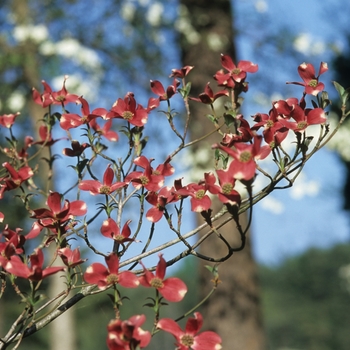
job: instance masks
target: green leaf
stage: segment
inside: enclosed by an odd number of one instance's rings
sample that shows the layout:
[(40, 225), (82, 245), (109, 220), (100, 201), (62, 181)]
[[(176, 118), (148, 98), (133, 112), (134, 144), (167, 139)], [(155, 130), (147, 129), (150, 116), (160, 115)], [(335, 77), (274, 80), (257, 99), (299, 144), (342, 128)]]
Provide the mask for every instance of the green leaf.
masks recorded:
[(334, 81), (333, 82), (333, 83), (335, 87), (338, 92), (339, 96), (342, 97), (342, 96), (345, 91), (345, 89), (338, 83)]
[(217, 118), (210, 114), (207, 114), (206, 117), (213, 123), (217, 123), (218, 122)]
[(209, 265), (205, 265), (205, 266), (216, 278), (218, 275), (218, 265), (211, 266)]
[(334, 81), (333, 82), (333, 83), (336, 89), (337, 90), (341, 100), (343, 106), (344, 105), (345, 105), (349, 98), (350, 90), (350, 88), (345, 89), (338, 83)]
[(188, 82), (185, 87), (178, 89), (179, 92), (183, 98), (187, 98), (189, 96), (191, 89), (191, 82)]
[(235, 118), (232, 114), (226, 113), (224, 114), (225, 124), (229, 127), (234, 124), (236, 123), (236, 119)]

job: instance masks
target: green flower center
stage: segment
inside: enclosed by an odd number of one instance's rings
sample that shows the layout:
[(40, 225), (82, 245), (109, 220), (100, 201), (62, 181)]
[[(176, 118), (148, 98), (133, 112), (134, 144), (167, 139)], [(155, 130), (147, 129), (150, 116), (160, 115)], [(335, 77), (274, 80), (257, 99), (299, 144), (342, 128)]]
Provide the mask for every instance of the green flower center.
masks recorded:
[(274, 122), (272, 120), (268, 120), (266, 123), (266, 127), (269, 128), (273, 127), (274, 126)]
[(248, 162), (252, 159), (252, 155), (251, 152), (247, 151), (243, 151), (240, 155), (239, 161), (244, 163)]
[(318, 84), (318, 81), (316, 79), (312, 79), (308, 84), (310, 86), (314, 88), (316, 88)]
[(202, 190), (198, 190), (195, 195), (196, 200), (197, 199), (201, 199), (203, 198), (205, 194), (205, 190), (201, 189)]
[(111, 188), (109, 186), (105, 185), (103, 185), (100, 189), (100, 191), (99, 189), (100, 194), (109, 194), (111, 192)]
[(156, 277), (155, 277), (151, 280), (150, 284), (152, 287), (157, 288), (162, 288), (164, 286), (163, 282), (160, 278)]
[(186, 334), (181, 337), (181, 343), (182, 345), (190, 347), (191, 346), (194, 344), (194, 337), (190, 335)]
[(65, 100), (65, 96), (61, 95), (59, 95), (56, 97), (56, 101), (61, 102), (63, 102)]
[(242, 71), (238, 68), (236, 68), (232, 70), (231, 73), (237, 75)]
[(131, 120), (133, 118), (134, 114), (132, 112), (128, 111), (124, 111), (122, 114), (123, 119), (127, 120)]
[(233, 185), (230, 183), (225, 183), (222, 187), (222, 193), (225, 194), (230, 194), (233, 189)]
[(303, 121), (301, 123), (300, 121), (297, 125), (298, 130), (299, 129), (303, 129), (307, 127), (307, 122)]
[(149, 183), (149, 179), (145, 176), (144, 175), (140, 177), (141, 184), (143, 185), (143, 186), (148, 184)]
[(159, 211), (164, 211), (165, 207), (158, 203), (157, 204), (156, 206)]
[(113, 235), (113, 239), (118, 242), (119, 242), (123, 241), (124, 237), (123, 235), (119, 234), (117, 235)]
[(107, 284), (109, 285), (113, 284), (117, 284), (119, 280), (119, 277), (118, 276), (114, 274), (111, 274), (107, 276)]

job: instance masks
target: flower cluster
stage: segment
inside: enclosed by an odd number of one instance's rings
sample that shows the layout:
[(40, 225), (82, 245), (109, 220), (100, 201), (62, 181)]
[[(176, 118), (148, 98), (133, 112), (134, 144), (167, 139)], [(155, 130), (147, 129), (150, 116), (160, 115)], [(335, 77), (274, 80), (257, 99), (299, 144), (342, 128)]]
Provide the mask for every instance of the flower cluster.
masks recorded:
[[(303, 82), (290, 83), (305, 87), (302, 96), (272, 102), (271, 109), (266, 113), (257, 113), (249, 120), (239, 113), (240, 95), (248, 91), (248, 74), (257, 72), (259, 66), (249, 61), (241, 61), (236, 65), (228, 55), (221, 55), (221, 69), (215, 73), (216, 89), (206, 83), (200, 96), (191, 96), (190, 84), (185, 81), (195, 67), (188, 66), (172, 70), (170, 83), (165, 85), (156, 80), (150, 80), (150, 90), (155, 96), (149, 98), (146, 106), (141, 104), (131, 91), (107, 108), (102, 107), (92, 108), (86, 98), (67, 92), (65, 76), (61, 90), (55, 91), (43, 80), (43, 92), (33, 89), (32, 95), (35, 102), (48, 111), (42, 120), (36, 137), (26, 135), (20, 144), (13, 133), (20, 113), (0, 115), (0, 125), (8, 134), (9, 147), (0, 146), (7, 160), (2, 165), (0, 176), (0, 200), (7, 201), (12, 194), (21, 201), (30, 221), (29, 232), (21, 228), (11, 229), (6, 221), (7, 216), (0, 212), (0, 224), (5, 226), (0, 234), (0, 272), (4, 286), (8, 280), (31, 311), (39, 298), (39, 287), (43, 278), (60, 272), (66, 276), (64, 295), (83, 286), (85, 295), (109, 291), (116, 317), (108, 325), (107, 347), (111, 350), (127, 350), (144, 348), (149, 345), (152, 336), (159, 331), (171, 333), (175, 338), (177, 349), (210, 350), (221, 349), (221, 338), (216, 333), (208, 331), (200, 332), (203, 322), (201, 314), (197, 312), (187, 322), (183, 331), (174, 319), (160, 317), (159, 309), (169, 302), (181, 302), (188, 291), (185, 283), (177, 277), (166, 277), (166, 267), (190, 254), (197, 255), (210, 261), (215, 259), (197, 253), (198, 244), (191, 244), (187, 239), (200, 231), (203, 227), (199, 227), (187, 234), (181, 230), (187, 202), (192, 211), (202, 215), (208, 236), (212, 234), (227, 247), (228, 254), (214, 261), (225, 261), (233, 252), (244, 248), (245, 234), (250, 226), (243, 228), (239, 221), (239, 215), (279, 186), (280, 181), (287, 181), (291, 186), (307, 160), (335, 134), (328, 137), (327, 108), (330, 102), (324, 90), (325, 86), (319, 79), (328, 68), (322, 61), (317, 77), (313, 65), (304, 62), (297, 69)], [(175, 97), (184, 98), (186, 107), (199, 102), (209, 107), (213, 131), (217, 138), (210, 148), (212, 164), (197, 180), (189, 181), (176, 174), (175, 164), (178, 153), (201, 142), (202, 138), (186, 143), (187, 128), (191, 121), (189, 110), (183, 123), (173, 123), (177, 115), (170, 106)], [(159, 162), (153, 148), (145, 152), (148, 136), (143, 136), (152, 111), (163, 105), (167, 108), (163, 112), (171, 130), (180, 141), (179, 146)], [(60, 158), (51, 151), (63, 142), (69, 142), (69, 146), (60, 148), (65, 160), (72, 162), (68, 171), (75, 171), (66, 190), (61, 192), (41, 189), (39, 177), (43, 171), (37, 159), (43, 150), (49, 150), (46, 160), (51, 173)], [(155, 297), (147, 304), (155, 313), (153, 331), (146, 331), (141, 328), (145, 321), (145, 315), (135, 315), (126, 320), (121, 319), (119, 310), (123, 305), (123, 289), (141, 287), (153, 289)], [(240, 247), (232, 247), (219, 232), (220, 226), (214, 222), (225, 216), (236, 223), (242, 243)], [(162, 233), (168, 242), (153, 249), (150, 244), (161, 219), (175, 238)], [(179, 242), (184, 246), (182, 253), (166, 261), (160, 252)], [(309, 127), (317, 125), (320, 129), (319, 143), (308, 153), (310, 141)], [(259, 161), (270, 158), (276, 164), (275, 173), (271, 175), (260, 169)], [(257, 174), (263, 174), (270, 183), (264, 188), (256, 189), (253, 185)], [(283, 147), (288, 135), (294, 137), (295, 152), (290, 156)], [(20, 291), (16, 281), (17, 277), (29, 281), (30, 293)], [(158, 252), (157, 266), (151, 267), (145, 265), (146, 257)], [(103, 256), (104, 262), (85, 263), (93, 254)], [(27, 315), (22, 325), (35, 323), (35, 312)], [(94, 244), (96, 240), (111, 244), (101, 252)], [(125, 259), (130, 246), (140, 251), (133, 258)], [(81, 131), (81, 140), (74, 140), (71, 134), (73, 128)], [(53, 137), (57, 129), (67, 137)], [(35, 201), (44, 194), (45, 205)], [(15, 326), (8, 339), (17, 337)], [(92, 253), (85, 257), (81, 245)], [(99, 201), (95, 210), (91, 203), (95, 198)], [(214, 201), (220, 205), (220, 210), (214, 212)], [(77, 301), (67, 300), (67, 308)], [(117, 141), (123, 144), (109, 150)], [(54, 106), (63, 110), (53, 113)], [(242, 196), (242, 188), (246, 188), (246, 195)]]

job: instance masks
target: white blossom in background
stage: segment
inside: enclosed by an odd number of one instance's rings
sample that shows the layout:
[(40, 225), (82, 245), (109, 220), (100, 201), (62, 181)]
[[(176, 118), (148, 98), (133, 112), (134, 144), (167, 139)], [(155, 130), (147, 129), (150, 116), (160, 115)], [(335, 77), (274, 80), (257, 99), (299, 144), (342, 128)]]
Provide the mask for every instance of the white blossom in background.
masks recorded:
[(257, 12), (262, 13), (266, 13), (268, 10), (268, 5), (266, 1), (262, 0), (257, 0), (259, 1), (256, 1), (254, 5)]
[(176, 30), (177, 31), (185, 36), (187, 41), (191, 44), (196, 44), (200, 41), (201, 37), (199, 33), (193, 28), (189, 19), (188, 13), (188, 9), (184, 6), (180, 5), (178, 8), (178, 14), (177, 19), (174, 26)]
[(99, 70), (101, 66), (101, 62), (100, 59), (95, 51), (86, 47), (82, 46), (78, 41), (72, 38), (67, 38), (62, 40), (55, 43), (48, 41), (44, 42), (39, 48), (41, 54), (46, 55), (59, 55), (63, 57), (67, 58), (78, 64), (95, 71)]
[(15, 27), (12, 34), (14, 39), (19, 43), (29, 40), (30, 40), (36, 43), (41, 43), (49, 39), (49, 34), (48, 30), (46, 26), (42, 24), (38, 24), (40, 25), (19, 25), (15, 26)]
[(149, 5), (150, 1), (151, 0), (138, 0), (139, 5), (141, 5), (143, 7), (147, 7)]
[[(330, 140), (327, 145), (330, 149), (335, 150), (341, 157), (341, 158), (347, 162), (350, 162), (350, 123), (347, 119), (339, 129), (335, 137)], [(338, 117), (334, 113), (330, 113), (329, 118), (331, 129), (333, 131), (338, 121)]]
[(209, 48), (213, 51), (220, 52), (223, 50), (227, 43), (227, 38), (226, 36), (222, 36), (216, 33), (211, 33), (207, 36), (207, 40), (206, 38)]
[(270, 96), (260, 91), (254, 94), (253, 99), (254, 103), (258, 104), (258, 105), (263, 107), (263, 108), (267, 109), (266, 114), (268, 114), (268, 109), (269, 111), (272, 107), (272, 102), (285, 99), (279, 92), (275, 92)]
[(135, 15), (136, 7), (133, 1), (124, 1), (121, 5), (121, 9), (120, 14), (122, 18), (129, 22), (133, 20)]
[(309, 33), (301, 33), (294, 39), (293, 46), (296, 51), (308, 56), (313, 55), (319, 55), (323, 54), (326, 50), (326, 45), (324, 41), (319, 40), (314, 37)]
[[(99, 82), (97, 78), (95, 79), (91, 76), (88, 80), (79, 74), (69, 75), (69, 76), (66, 82), (66, 87), (69, 92), (82, 96), (90, 102), (94, 102), (96, 99), (96, 90), (98, 90)], [(61, 76), (57, 76), (51, 80), (50, 84), (53, 90), (56, 91), (61, 90), (65, 76), (63, 75)]]
[(161, 21), (164, 11), (164, 6), (162, 3), (158, 2), (153, 2), (149, 7), (146, 13), (146, 19), (149, 24), (155, 27), (160, 25)]
[(26, 102), (26, 99), (23, 94), (19, 91), (14, 91), (10, 96), (7, 101), (7, 104), (10, 109), (11, 110), (15, 112), (16, 112), (22, 109), (24, 106)]

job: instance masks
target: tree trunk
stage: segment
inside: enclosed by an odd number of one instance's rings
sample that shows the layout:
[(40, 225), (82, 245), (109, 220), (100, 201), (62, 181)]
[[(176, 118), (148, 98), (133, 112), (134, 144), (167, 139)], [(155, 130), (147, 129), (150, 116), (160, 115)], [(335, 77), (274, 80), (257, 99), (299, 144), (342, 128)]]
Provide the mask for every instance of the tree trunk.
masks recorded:
[[(244, 251), (237, 252), (228, 260), (219, 266), (220, 283), (217, 290), (207, 303), (202, 306), (201, 311), (204, 317), (205, 328), (213, 330), (219, 333), (223, 340), (223, 349), (238, 350), (262, 350), (266, 348), (266, 343), (260, 305), (260, 295), (256, 264), (252, 256), (249, 236)], [(197, 97), (203, 90), (208, 81), (213, 81), (212, 76), (217, 70), (221, 69), (220, 60), (220, 53), (229, 54), (235, 61), (236, 55), (234, 40), (232, 9), (229, 0), (212, 1), (208, 0), (181, 0), (182, 9), (180, 21), (184, 24), (180, 33), (180, 46), (182, 50), (182, 64), (196, 66), (189, 77), (192, 83), (191, 96)], [(191, 103), (191, 109), (192, 123), (191, 138), (195, 139), (213, 130), (213, 124), (204, 116), (211, 112), (206, 106), (200, 103)], [(213, 236), (206, 240), (200, 248), (202, 254), (215, 257), (224, 256), (226, 252), (222, 242)], [(234, 246), (240, 246), (240, 236), (237, 231), (235, 223), (231, 222), (222, 228), (219, 232)], [(204, 265), (208, 265), (207, 260), (200, 263), (200, 274), (199, 289), (203, 298), (209, 291), (209, 281), (211, 277)], [(208, 139), (205, 147), (210, 147), (213, 142), (220, 142), (216, 134), (214, 138)], [(245, 228), (247, 223), (247, 215), (241, 215), (240, 220), (242, 227)], [(214, 214), (220, 207), (214, 204)], [(208, 163), (205, 158), (202, 163)], [(203, 219), (198, 217), (202, 224)], [(198, 144), (202, 148), (203, 144)]]

